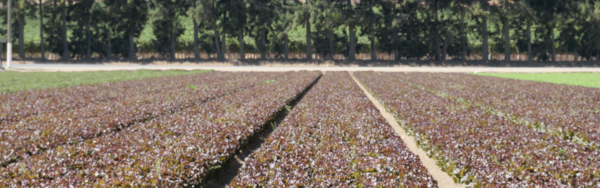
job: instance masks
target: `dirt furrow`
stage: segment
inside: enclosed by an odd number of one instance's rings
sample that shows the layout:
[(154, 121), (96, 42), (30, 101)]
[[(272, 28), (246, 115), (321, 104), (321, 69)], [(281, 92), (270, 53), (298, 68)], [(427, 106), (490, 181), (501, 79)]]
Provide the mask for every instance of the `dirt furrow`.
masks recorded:
[(444, 188), (464, 188), (466, 185), (455, 183), (452, 178), (437, 166), (436, 161), (428, 156), (425, 151), (418, 147), (414, 137), (408, 135), (405, 130), (401, 128), (396, 120), (374, 96), (359, 82), (353, 74), (351, 74), (354, 80), (364, 92), (377, 108), (381, 114), (392, 127), (405, 143), (409, 150), (413, 153), (419, 157), (422, 163), (426, 168), (429, 172), (432, 177), (437, 181), (439, 187)]

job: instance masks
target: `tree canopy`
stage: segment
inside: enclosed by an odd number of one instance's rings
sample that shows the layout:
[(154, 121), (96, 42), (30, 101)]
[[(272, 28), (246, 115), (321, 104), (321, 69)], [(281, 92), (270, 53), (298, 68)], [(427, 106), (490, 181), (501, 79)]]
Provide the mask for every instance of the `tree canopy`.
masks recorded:
[[(353, 60), (358, 53), (371, 55), (371, 59), (377, 60), (377, 53), (393, 54), (395, 59), (464, 60), (473, 55), (487, 61), (490, 53), (503, 54), (506, 61), (511, 61), (511, 54), (527, 54), (527, 60), (556, 61), (557, 53), (572, 54), (575, 60), (600, 60), (600, 1), (593, 0), (271, 0), (64, 0), (13, 0), (13, 41), (21, 59), (27, 53), (43, 51), (61, 55), (65, 58), (88, 59), (93, 58), (110, 59), (115, 58), (136, 59), (136, 53), (149, 51), (158, 53), (160, 57), (174, 59), (177, 52), (193, 51), (197, 60), (201, 52), (218, 54), (213, 58), (225, 59), (225, 53), (238, 53), (241, 59), (245, 58), (245, 52), (260, 53), (262, 58), (289, 58), (289, 52), (305, 53), (308, 60), (316, 54), (326, 59), (333, 59), (335, 54), (342, 54), (345, 59)], [(0, 35), (6, 35), (7, 20), (3, 18)], [(0, 15), (6, 17), (6, 7), (1, 7)], [(32, 31), (33, 25), (40, 29)], [(8, 0), (0, 0), (3, 5)]]

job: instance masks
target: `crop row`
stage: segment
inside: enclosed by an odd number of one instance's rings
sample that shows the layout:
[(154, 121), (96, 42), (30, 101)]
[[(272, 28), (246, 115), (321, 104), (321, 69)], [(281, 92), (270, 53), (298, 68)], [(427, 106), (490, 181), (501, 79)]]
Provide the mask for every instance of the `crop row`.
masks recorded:
[(434, 74), (412, 73), (410, 74), (394, 74), (396, 77), (448, 95), (479, 104), (487, 108), (498, 110), (503, 114), (525, 120), (526, 124), (535, 129), (555, 135), (567, 140), (592, 146), (600, 149), (600, 130), (598, 126), (600, 122), (600, 89), (527, 81), (490, 77), (485, 77), (461, 74)]
[(288, 73), (282, 77), (262, 82), (254, 87), (167, 115), (136, 125), (128, 129), (72, 145), (57, 148), (12, 164), (0, 171), (0, 186), (66, 187), (97, 186), (104, 187), (143, 186), (162, 187), (191, 186), (200, 184), (211, 171), (217, 169), (255, 134), (259, 132), (285, 105), (296, 97), (321, 74), (317, 72)]
[(300, 186), (309, 187), (402, 187), (437, 187), (437, 184), (422, 165), (418, 157), (410, 152), (401, 139), (385, 121), (376, 108), (365, 95), (347, 72), (333, 72), (325, 74), (321, 80), (312, 88), (286, 118), (281, 126), (276, 129), (262, 147), (247, 159), (244, 165), (230, 186), (235, 187), (296, 187)]
[(172, 77), (154, 78), (140, 80), (110, 83), (90, 85), (75, 86), (73, 87), (26, 91), (15, 93), (0, 95), (0, 100), (4, 102), (0, 106), (0, 127), (6, 124), (20, 121), (32, 115), (36, 116), (66, 112), (89, 106), (98, 103), (110, 101), (117, 101), (137, 96), (142, 91), (146, 94), (153, 94), (179, 87), (179, 84), (185, 82), (202, 81), (218, 80), (232, 76), (228, 74), (207, 73), (209, 74)]
[[(225, 81), (245, 76), (231, 73), (209, 73), (207, 74), (160, 78), (156, 78), (132, 81), (80, 86), (43, 90), (26, 91), (19, 93), (0, 95), (0, 97), (8, 100), (7, 104), (2, 104), (1, 115), (2, 119), (0, 127), (8, 126), (20, 122), (32, 121), (32, 119), (43, 119), (49, 117), (71, 115), (99, 105), (110, 103), (117, 104), (128, 102), (124, 100), (139, 100), (138, 103), (144, 103), (148, 95), (162, 94), (166, 91), (181, 90), (186, 88), (186, 86), (195, 87), (199, 83), (204, 83), (199, 87), (206, 87), (213, 82), (218, 81)], [(144, 96), (139, 94), (144, 92)], [(205, 90), (208, 88), (199, 88)]]
[(516, 123), (506, 118), (488, 113), (482, 109), (469, 103), (463, 103), (443, 97), (381, 74), (370, 72), (359, 72), (357, 76), (396, 117), (403, 126), (416, 136), (418, 144), (427, 151), (429, 155), (437, 161), (438, 165), (457, 181), (475, 187), (595, 187), (600, 185), (600, 152), (561, 139), (542, 132), (534, 131), (527, 127)]
[(262, 82), (273, 79), (284, 74), (278, 73), (222, 73), (227, 76), (212, 76), (216, 74), (208, 74), (194, 77), (188, 76), (174, 78), (165, 84), (171, 85), (160, 92), (152, 92), (145, 94), (146, 89), (139, 88), (137, 96), (123, 98), (119, 97), (113, 100), (91, 104), (85, 107), (68, 111), (29, 116), (21, 121), (0, 127), (0, 164), (5, 165), (19, 160), (27, 156), (34, 155), (42, 151), (67, 144), (72, 144), (125, 128), (135, 123), (150, 119), (201, 103), (207, 100), (241, 90), (251, 86), (258, 82)]

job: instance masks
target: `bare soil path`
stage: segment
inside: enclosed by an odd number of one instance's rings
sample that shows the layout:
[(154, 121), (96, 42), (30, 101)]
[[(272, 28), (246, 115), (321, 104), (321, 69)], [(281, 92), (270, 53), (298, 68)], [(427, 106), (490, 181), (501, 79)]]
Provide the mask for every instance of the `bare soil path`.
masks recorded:
[(429, 157), (426, 152), (417, 146), (416, 142), (414, 137), (408, 135), (405, 130), (401, 128), (396, 120), (374, 96), (356, 79), (353, 74), (351, 74), (354, 80), (378, 109), (382, 115), (404, 142), (410, 151), (419, 157), (422, 163), (426, 168), (429, 172), (432, 177), (438, 182), (438, 186), (442, 188), (464, 188), (465, 185), (455, 183), (454, 180), (437, 166), (435, 160)]
[(389, 67), (367, 66), (346, 66), (324, 65), (314, 66), (316, 65), (297, 65), (279, 64), (272, 66), (227, 66), (205, 65), (182, 64), (170, 65), (160, 65), (106, 64), (54, 64), (14, 64), (6, 70), (27, 72), (38, 71), (63, 72), (84, 71), (102, 71), (125, 70), (137, 70), (141, 69), (154, 70), (167, 70), (178, 69), (187, 70), (208, 69), (218, 71), (291, 71), (307, 70), (330, 71), (375, 71), (398, 72), (451, 72), (472, 73), (477, 72), (500, 73), (504, 72), (521, 73), (539, 73), (562, 72), (600, 72), (600, 68), (596, 67), (591, 68), (573, 67), (415, 67), (403, 66)]

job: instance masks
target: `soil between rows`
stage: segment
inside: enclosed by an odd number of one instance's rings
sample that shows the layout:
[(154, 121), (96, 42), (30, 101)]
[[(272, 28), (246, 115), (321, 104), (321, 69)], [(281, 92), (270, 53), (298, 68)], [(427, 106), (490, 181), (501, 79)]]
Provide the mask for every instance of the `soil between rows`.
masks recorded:
[(245, 164), (245, 160), (261, 147), (265, 142), (273, 131), (279, 126), (291, 111), (302, 99), (322, 77), (322, 74), (293, 100), (278, 112), (274, 119), (265, 123), (263, 130), (251, 138), (250, 138), (248, 143), (224, 164), (220, 169), (216, 170), (209, 175), (209, 180), (199, 187), (213, 188), (214, 187), (224, 187), (230, 183), (238, 174), (241, 167)]

